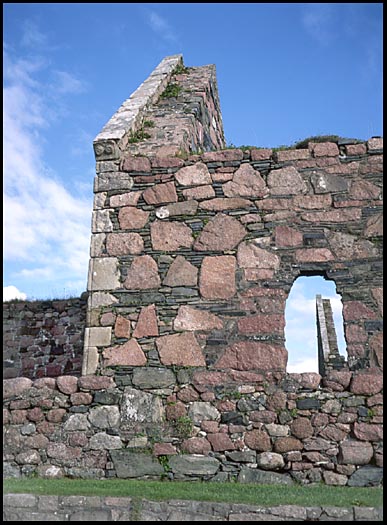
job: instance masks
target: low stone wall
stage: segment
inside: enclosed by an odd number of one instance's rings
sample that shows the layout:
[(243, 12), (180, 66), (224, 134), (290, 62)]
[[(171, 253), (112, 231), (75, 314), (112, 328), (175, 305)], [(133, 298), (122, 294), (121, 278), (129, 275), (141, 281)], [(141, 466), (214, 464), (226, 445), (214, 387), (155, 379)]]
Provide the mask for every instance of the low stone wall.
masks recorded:
[(20, 301), (3, 303), (3, 379), (23, 376), (33, 379), (41, 377), (54, 377), (65, 374), (80, 375), (81, 371), (86, 317), (87, 293), (78, 298), (47, 301)]
[(155, 367), (135, 367), (124, 376), (98, 376), (43, 378), (32, 381), (26, 378), (3, 380), (4, 476), (11, 477), (36, 475), (42, 477), (168, 479), (178, 480), (229, 481), (282, 484), (323, 482), (329, 485), (374, 486), (381, 484), (383, 469), (382, 426), (382, 375), (378, 369), (355, 372), (333, 370), (322, 380), (318, 374), (289, 374), (276, 382), (268, 383), (256, 376), (254, 384), (235, 386), (233, 390), (214, 379), (211, 387), (205, 372), (193, 372), (183, 368), (174, 370)]
[(383, 515), (382, 508), (358, 507), (341, 508), (337, 507), (304, 507), (293, 505), (284, 505), (273, 507), (265, 507), (241, 504), (235, 504), (177, 500), (158, 502), (126, 497), (40, 496), (29, 494), (6, 494), (3, 498), (3, 521), (167, 521), (367, 521), (383, 521)]

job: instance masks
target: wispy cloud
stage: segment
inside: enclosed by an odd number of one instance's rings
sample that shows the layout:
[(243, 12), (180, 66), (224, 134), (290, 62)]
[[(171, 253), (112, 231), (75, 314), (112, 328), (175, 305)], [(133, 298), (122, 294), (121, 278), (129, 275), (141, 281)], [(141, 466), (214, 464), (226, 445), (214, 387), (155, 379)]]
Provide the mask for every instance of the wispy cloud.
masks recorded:
[(22, 32), (21, 45), (24, 47), (33, 48), (46, 46), (47, 42), (47, 36), (40, 31), (36, 22), (29, 19), (24, 21), (22, 28), (23, 34)]
[[(36, 78), (47, 65), (44, 60), (13, 59), (5, 52), (5, 75), (3, 123), (4, 131), (3, 154), (4, 188), (4, 261), (11, 267), (13, 262), (23, 266), (13, 276), (44, 284), (71, 281), (83, 281), (85, 290), (89, 251), (91, 204), (91, 197), (72, 194), (45, 162), (43, 151), (44, 137), (55, 115), (50, 110), (49, 97), (47, 97), (47, 86)], [(62, 94), (74, 93), (79, 90), (79, 84), (73, 81), (71, 73), (62, 72), (63, 89)]]
[(75, 94), (84, 92), (87, 88), (86, 84), (71, 73), (64, 71), (54, 71), (53, 74), (54, 81), (50, 88), (56, 90), (60, 94)]
[(302, 18), (302, 24), (311, 37), (316, 40), (323, 46), (330, 44), (335, 37), (334, 20), (333, 12), (331, 4), (317, 3), (309, 3), (303, 5)]
[(146, 9), (144, 10), (147, 23), (151, 28), (159, 37), (168, 42), (173, 43), (178, 40), (176, 31), (172, 27), (169, 22), (155, 11), (150, 9)]

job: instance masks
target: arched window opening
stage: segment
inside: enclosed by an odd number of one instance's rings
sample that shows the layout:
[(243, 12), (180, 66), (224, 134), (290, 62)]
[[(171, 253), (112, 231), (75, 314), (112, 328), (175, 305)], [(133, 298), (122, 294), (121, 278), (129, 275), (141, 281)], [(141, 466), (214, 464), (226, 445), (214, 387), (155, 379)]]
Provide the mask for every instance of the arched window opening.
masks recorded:
[[(285, 342), (288, 353), (288, 362), (287, 371), (292, 373), (311, 372), (319, 372), (319, 361), (318, 357), (319, 349), (317, 326), (316, 296), (321, 296), (319, 301), (320, 309), (325, 305), (325, 312), (329, 320), (329, 301), (330, 303), (337, 343), (338, 361), (342, 360), (342, 356), (347, 359), (346, 345), (344, 335), (344, 327), (341, 296), (336, 293), (336, 287), (334, 282), (325, 279), (321, 276), (302, 276), (297, 278), (292, 287), (286, 303), (285, 314)], [(320, 340), (320, 352), (323, 351)], [(334, 335), (330, 334), (331, 338), (335, 339)], [(329, 330), (333, 329), (329, 326)]]

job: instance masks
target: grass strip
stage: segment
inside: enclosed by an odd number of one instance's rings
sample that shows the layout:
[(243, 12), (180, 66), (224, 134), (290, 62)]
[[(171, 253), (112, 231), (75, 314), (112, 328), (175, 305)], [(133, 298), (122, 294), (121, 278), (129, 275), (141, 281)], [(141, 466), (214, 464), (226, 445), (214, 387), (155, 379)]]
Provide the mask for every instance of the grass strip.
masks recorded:
[(3, 484), (3, 493), (29, 493), (43, 495), (57, 495), (62, 496), (71, 495), (127, 497), (142, 498), (155, 501), (176, 499), (248, 504), (266, 506), (286, 505), (347, 507), (354, 506), (381, 507), (383, 500), (383, 489), (378, 487), (366, 488), (318, 485), (307, 486), (265, 485), (251, 484), (208, 482), (151, 481), (116, 479), (106, 480), (55, 479), (26, 478), (28, 479), (4, 479)]

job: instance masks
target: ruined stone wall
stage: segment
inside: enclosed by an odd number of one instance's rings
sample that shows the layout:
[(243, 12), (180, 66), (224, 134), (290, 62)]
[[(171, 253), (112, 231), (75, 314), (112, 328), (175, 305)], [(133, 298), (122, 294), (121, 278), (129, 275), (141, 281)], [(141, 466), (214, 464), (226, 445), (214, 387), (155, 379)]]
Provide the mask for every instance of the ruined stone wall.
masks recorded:
[[(365, 486), (380, 484), (382, 459), (382, 138), (361, 141), (311, 142), (303, 148), (274, 151), (260, 148), (223, 150), (224, 141), (213, 65), (184, 70), (180, 56), (166, 58), (110, 120), (94, 142), (97, 163), (88, 284), (89, 293), (81, 377), (40, 378), (33, 382), (26, 378), (5, 380), (5, 475), (36, 474), (46, 476), (155, 478), (252, 481), (266, 483), (319, 482)], [(285, 303), (294, 281), (301, 275), (320, 275), (333, 280), (342, 299), (348, 357), (346, 370), (330, 370), (323, 378), (318, 374), (286, 374)], [(177, 96), (162, 97), (167, 88)]]
[(49, 301), (21, 301), (7, 302), (3, 304), (3, 379), (23, 376), (28, 378), (35, 379), (42, 377), (54, 377), (65, 374), (80, 375), (81, 371), (86, 319), (87, 293), (80, 298)]

